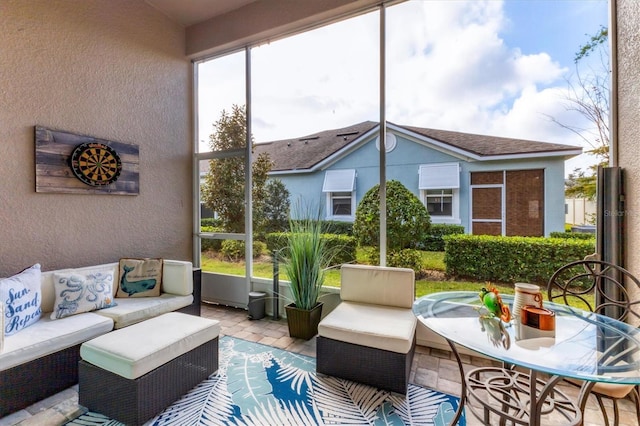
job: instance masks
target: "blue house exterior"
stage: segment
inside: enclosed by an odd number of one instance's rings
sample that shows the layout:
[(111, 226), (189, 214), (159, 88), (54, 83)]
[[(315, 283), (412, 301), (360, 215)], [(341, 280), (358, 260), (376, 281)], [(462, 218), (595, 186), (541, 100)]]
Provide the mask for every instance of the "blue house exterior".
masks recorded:
[[(386, 174), (388, 180), (398, 180), (418, 197), (428, 208), (432, 223), (461, 224), (467, 233), (499, 235), (547, 236), (551, 232), (563, 230), (565, 214), (564, 183), (564, 161), (581, 153), (581, 148), (573, 146), (495, 137), (396, 125), (388, 122), (387, 127)], [(274, 164), (270, 177), (280, 179), (289, 191), (292, 205), (315, 206), (321, 205), (326, 220), (353, 221), (357, 205), (367, 191), (379, 182), (379, 125), (375, 122), (364, 122), (346, 128), (330, 130), (300, 138), (255, 145), (256, 154), (267, 152)]]

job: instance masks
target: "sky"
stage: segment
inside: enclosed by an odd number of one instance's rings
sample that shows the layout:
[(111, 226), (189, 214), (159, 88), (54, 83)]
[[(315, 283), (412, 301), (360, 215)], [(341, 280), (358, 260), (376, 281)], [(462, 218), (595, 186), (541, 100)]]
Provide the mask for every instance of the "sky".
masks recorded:
[[(566, 109), (567, 85), (575, 76), (574, 54), (603, 26), (608, 26), (608, 2), (604, 0), (441, 0), (413, 0), (387, 8), (386, 23), (386, 119), (396, 124), (585, 146), (581, 138), (554, 122), (549, 117), (567, 125), (582, 127), (588, 126), (583, 117)], [(379, 121), (379, 27), (380, 19), (377, 11), (253, 48), (251, 54), (252, 132), (256, 143), (303, 136), (324, 130), (343, 127), (366, 120)], [(213, 60), (199, 66), (199, 139), (205, 143), (223, 109), (230, 110), (232, 104), (245, 105), (245, 52), (240, 52)], [(583, 155), (566, 163), (566, 173), (594, 162), (593, 157)], [(599, 68), (592, 58), (581, 65)]]

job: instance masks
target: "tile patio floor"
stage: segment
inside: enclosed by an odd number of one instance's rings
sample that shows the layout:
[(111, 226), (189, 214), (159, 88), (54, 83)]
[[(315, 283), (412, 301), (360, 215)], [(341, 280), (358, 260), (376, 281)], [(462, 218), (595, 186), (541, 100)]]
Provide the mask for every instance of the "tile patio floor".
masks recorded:
[[(315, 338), (308, 341), (289, 338), (286, 320), (275, 321), (269, 317), (256, 321), (248, 319), (246, 311), (217, 305), (202, 304), (202, 316), (221, 321), (221, 335), (228, 335), (264, 344), (315, 357)], [(457, 365), (450, 352), (417, 346), (413, 363), (410, 382), (456, 395), (460, 395), (460, 377)], [(78, 405), (77, 385), (62, 392), (35, 404), (23, 410), (0, 419), (0, 426), (49, 426), (60, 425), (80, 414), (83, 408)], [(603, 419), (597, 407), (595, 399), (591, 397), (585, 418), (585, 426), (603, 426)], [(621, 406), (621, 425), (630, 426), (638, 426), (632, 402), (625, 399)], [(462, 355), (462, 360), (468, 368), (498, 364), (483, 358)], [(484, 425), (467, 410), (467, 424), (471, 426)], [(571, 396), (577, 397), (577, 390), (569, 385), (561, 388)], [(554, 426), (564, 424), (560, 419), (550, 418), (544, 426)]]

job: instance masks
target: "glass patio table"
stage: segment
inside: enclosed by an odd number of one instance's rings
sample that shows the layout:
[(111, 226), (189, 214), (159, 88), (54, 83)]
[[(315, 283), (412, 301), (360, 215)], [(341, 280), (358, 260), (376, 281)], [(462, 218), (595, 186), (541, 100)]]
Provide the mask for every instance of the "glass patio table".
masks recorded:
[[(475, 401), (483, 407), (482, 417), (474, 406), (469, 407), (475, 416), (489, 424), (491, 414), (518, 424), (540, 425), (542, 416), (555, 412), (563, 416), (572, 424), (582, 424), (582, 408), (595, 382), (627, 384), (640, 384), (640, 330), (628, 324), (601, 315), (560, 304), (545, 302), (544, 307), (555, 313), (555, 337), (522, 338), (523, 331), (517, 319), (505, 324), (482, 307), (478, 292), (460, 292), (442, 292), (424, 296), (414, 301), (413, 310), (419, 321), (446, 340), (450, 346), (460, 369), (462, 389), (460, 403), (452, 425), (457, 423), (467, 400)], [(465, 374), (456, 344), (502, 362), (504, 367), (479, 367)], [(554, 386), (565, 377), (584, 381), (577, 404)], [(511, 307), (513, 303), (513, 295), (501, 295), (503, 302)], [(547, 373), (550, 377), (544, 381), (538, 373)]]

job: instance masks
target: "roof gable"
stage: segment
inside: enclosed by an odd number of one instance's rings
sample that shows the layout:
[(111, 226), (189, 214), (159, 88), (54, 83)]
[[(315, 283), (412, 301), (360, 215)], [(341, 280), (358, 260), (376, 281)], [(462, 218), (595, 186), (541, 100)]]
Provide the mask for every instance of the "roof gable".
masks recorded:
[[(581, 153), (582, 148), (575, 146), (535, 141), (465, 133), (450, 131), (389, 124), (388, 129), (424, 144), (433, 146), (456, 155), (479, 161), (486, 160), (524, 158), (534, 156), (558, 156), (571, 157)], [(295, 171), (312, 171), (318, 168), (331, 158), (356, 148), (358, 144), (365, 141), (374, 129), (378, 128), (378, 122), (366, 121), (348, 127), (323, 131), (302, 137), (256, 144), (254, 148), (255, 155), (267, 153), (273, 163), (272, 172)]]

